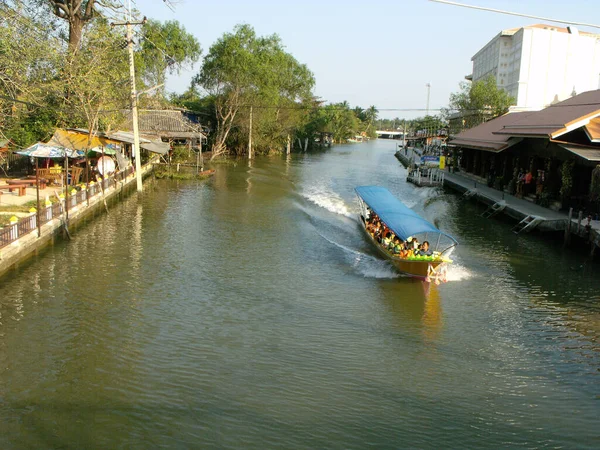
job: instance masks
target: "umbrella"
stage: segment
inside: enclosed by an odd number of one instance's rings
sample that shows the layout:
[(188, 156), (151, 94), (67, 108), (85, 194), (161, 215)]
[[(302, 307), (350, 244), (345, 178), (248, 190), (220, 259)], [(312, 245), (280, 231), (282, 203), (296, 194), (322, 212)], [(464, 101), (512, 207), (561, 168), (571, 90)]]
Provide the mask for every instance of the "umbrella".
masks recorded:
[(40, 158), (62, 158), (66, 157), (71, 158), (78, 158), (84, 156), (84, 152), (69, 149), (59, 146), (39, 142), (23, 150), (14, 153), (26, 156)]

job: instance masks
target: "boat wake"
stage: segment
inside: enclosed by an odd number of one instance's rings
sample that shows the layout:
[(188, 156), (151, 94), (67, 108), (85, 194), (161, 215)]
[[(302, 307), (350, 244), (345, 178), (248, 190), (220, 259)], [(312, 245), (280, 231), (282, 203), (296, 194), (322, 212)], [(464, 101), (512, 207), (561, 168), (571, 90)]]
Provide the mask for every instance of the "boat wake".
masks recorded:
[(345, 258), (355, 271), (367, 278), (391, 279), (401, 277), (390, 264), (386, 261), (350, 248), (331, 239), (317, 231), (321, 237), (331, 244), (343, 250)]
[(333, 213), (345, 216), (353, 219), (354, 214), (340, 196), (332, 192), (327, 192), (318, 187), (311, 187), (301, 194), (301, 195), (312, 203)]
[(447, 272), (447, 281), (454, 281), (452, 282), (460, 281), (464, 281), (472, 278), (475, 275), (465, 267), (455, 263), (449, 265)]

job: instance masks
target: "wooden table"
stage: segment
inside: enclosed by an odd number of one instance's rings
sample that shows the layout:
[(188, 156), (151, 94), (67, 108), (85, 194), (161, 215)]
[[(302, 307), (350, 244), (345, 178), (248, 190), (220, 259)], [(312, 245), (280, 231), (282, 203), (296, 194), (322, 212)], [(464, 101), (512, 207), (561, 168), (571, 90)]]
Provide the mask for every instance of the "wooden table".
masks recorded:
[[(27, 185), (33, 188), (36, 184), (36, 180), (34, 179), (15, 179), (13, 180), (6, 180), (6, 182), (10, 185), (26, 184)], [(39, 179), (39, 188), (41, 189), (45, 189), (46, 187), (46, 180), (44, 179)]]
[(24, 196), (26, 193), (27, 184), (8, 184), (8, 185), (4, 185), (0, 186), (0, 190), (9, 190), (7, 191), (12, 192), (15, 190), (19, 191), (18, 192), (18, 196)]

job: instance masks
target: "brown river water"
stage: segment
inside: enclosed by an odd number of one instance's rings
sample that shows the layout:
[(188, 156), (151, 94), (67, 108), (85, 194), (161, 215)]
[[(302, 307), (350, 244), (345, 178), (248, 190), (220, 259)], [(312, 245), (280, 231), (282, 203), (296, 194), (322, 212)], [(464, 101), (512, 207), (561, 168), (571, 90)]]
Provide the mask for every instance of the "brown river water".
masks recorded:
[[(406, 172), (393, 157), (395, 142), (382, 140), (331, 148), (327, 152), (259, 158), (249, 166), (247, 162), (217, 165), (215, 177), (207, 181), (146, 181), (143, 198), (132, 195), (76, 230), (70, 242), (60, 241), (0, 280), (0, 449), (87, 448), (380, 448), (600, 448), (600, 263), (588, 261), (584, 253), (537, 234), (514, 236), (507, 221), (480, 218), (484, 208), (451, 193), (417, 188), (405, 182)], [(430, 286), (401, 277), (368, 245), (358, 225), (353, 187), (367, 184), (384, 185), (413, 209), (459, 240), (448, 284)]]

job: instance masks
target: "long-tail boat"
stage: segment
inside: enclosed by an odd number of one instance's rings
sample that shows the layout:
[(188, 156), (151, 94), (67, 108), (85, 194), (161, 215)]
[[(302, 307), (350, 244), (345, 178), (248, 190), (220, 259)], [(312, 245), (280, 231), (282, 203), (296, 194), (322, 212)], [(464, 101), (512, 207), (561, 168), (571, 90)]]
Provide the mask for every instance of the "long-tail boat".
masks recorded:
[[(360, 215), (359, 219), (361, 227), (365, 232), (370, 242), (377, 248), (379, 252), (393, 264), (399, 272), (422, 280), (439, 282), (446, 281), (447, 266), (453, 261), (448, 257), (452, 250), (458, 243), (453, 237), (441, 231), (404, 204), (385, 188), (377, 186), (363, 186), (355, 188), (360, 203)], [(379, 236), (373, 230), (373, 222), (379, 223), (381, 227), (388, 229), (390, 233), (401, 242), (404, 250), (398, 253)], [(426, 240), (430, 246), (428, 251), (413, 248), (415, 242), (424, 243)]]

